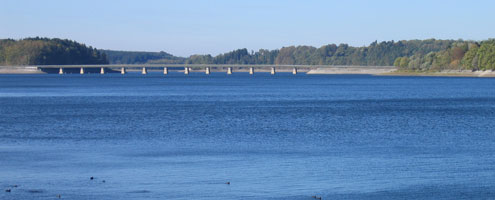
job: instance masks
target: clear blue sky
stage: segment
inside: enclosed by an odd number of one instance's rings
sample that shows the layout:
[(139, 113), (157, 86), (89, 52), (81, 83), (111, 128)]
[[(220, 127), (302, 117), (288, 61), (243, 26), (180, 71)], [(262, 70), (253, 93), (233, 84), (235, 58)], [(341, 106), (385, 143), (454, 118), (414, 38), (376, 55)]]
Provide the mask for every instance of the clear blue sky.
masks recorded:
[(227, 0), (137, 0), (133, 1), (119, 0), (83, 0), (79, 1), (61, 0), (3, 0), (0, 4), (0, 38), (12, 38), (17, 39), (36, 36), (66, 38), (74, 40), (102, 49), (150, 51), (164, 51), (181, 56), (188, 56), (192, 54), (210, 54), (214, 55), (240, 48), (248, 48), (249, 50), (272, 49), (293, 45), (310, 45), (318, 47), (330, 43), (347, 43), (354, 46), (363, 46), (375, 41), (436, 38), (441, 39), (464, 39), (481, 40), (495, 37), (495, 1), (487, 0), (335, 0), (245, 0), (241, 1)]

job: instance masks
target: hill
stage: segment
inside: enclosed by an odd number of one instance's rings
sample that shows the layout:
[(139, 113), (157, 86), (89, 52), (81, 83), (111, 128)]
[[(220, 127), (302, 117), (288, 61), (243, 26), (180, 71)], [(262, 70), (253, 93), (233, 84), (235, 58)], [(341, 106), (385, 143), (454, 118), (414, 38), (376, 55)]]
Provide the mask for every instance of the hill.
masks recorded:
[(365, 47), (353, 47), (346, 44), (342, 44), (338, 45), (334, 44), (325, 45), (318, 48), (310, 46), (290, 46), (275, 50), (270, 50), (262, 49), (256, 52), (249, 53), (246, 49), (240, 49), (213, 57), (210, 55), (195, 55), (190, 57), (187, 61), (189, 63), (203, 63), (226, 64), (291, 64), (314, 65), (348, 65), (371, 66), (392, 66), (396, 58), (400, 57), (418, 55), (425, 55), (431, 52), (438, 52), (449, 48), (456, 41), (452, 40), (439, 40), (432, 39), (428, 40), (390, 41), (377, 43), (376, 41)]
[(108, 62), (105, 54), (90, 46), (88, 48), (86, 45), (78, 43), (74, 41), (65, 39), (52, 39), (35, 37), (37, 38), (28, 38), (19, 40), (7, 39), (0, 39), (0, 65), (41, 65), (64, 64), (107, 64)]
[(126, 51), (104, 50), (100, 50), (106, 54), (108, 59), (109, 63), (114, 64), (142, 64), (146, 63), (151, 64), (180, 64), (184, 63), (186, 59), (181, 57), (177, 57), (163, 51), (159, 52), (150, 52), (130, 51)]
[(439, 71), (447, 69), (464, 70), (495, 70), (495, 40), (475, 41), (453, 40), (438, 40), (434, 39), (422, 40), (410, 40), (374, 42), (368, 46), (358, 47), (353, 47), (346, 44), (331, 44), (322, 46), (318, 48), (310, 46), (291, 46), (273, 50), (261, 49), (255, 52), (243, 48), (215, 56), (207, 55), (193, 55), (187, 58), (179, 57), (163, 52), (116, 51), (112, 50), (100, 50), (69, 40), (41, 38), (37, 37), (18, 40), (6, 39), (0, 40), (0, 65), (25, 65), (74, 64), (178, 64), (186, 63), (191, 64), (263, 64), (330, 65), (379, 66), (396, 66), (403, 70), (410, 71)]

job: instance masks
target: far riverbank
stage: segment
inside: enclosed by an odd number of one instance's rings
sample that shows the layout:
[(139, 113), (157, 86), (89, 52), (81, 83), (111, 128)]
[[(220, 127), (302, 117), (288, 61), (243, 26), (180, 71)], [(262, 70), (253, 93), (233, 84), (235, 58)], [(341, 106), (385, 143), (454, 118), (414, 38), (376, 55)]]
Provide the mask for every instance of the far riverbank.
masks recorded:
[[(490, 70), (482, 71), (460, 70), (456, 70), (428, 71), (410, 71), (398, 70), (397, 68), (386, 66), (346, 66), (348, 67), (339, 66), (332, 68), (318, 68), (314, 69), (302, 68), (297, 71), (300, 73), (305, 73), (310, 75), (317, 74), (364, 74), (380, 76), (436, 76), (459, 77), (495, 77), (495, 71)], [(47, 72), (42, 71), (33, 66), (26, 66), (24, 67), (0, 67), (0, 74), (47, 74)], [(243, 69), (235, 69), (234, 72), (248, 72), (248, 69), (241, 68)], [(270, 69), (256, 69), (256, 72), (270, 72)], [(277, 69), (277, 72), (291, 72), (291, 69)], [(204, 72), (204, 69), (192, 69), (191, 72)], [(226, 69), (212, 69), (212, 72), (222, 72)], [(130, 69), (127, 71), (141, 71), (137, 69)], [(151, 69), (148, 71), (159, 71), (161, 70)]]
[(461, 70), (453, 70), (431, 71), (426, 71), (422, 72), (418, 71), (407, 71), (399, 70), (395, 68), (385, 67), (352, 67), (348, 68), (320, 68), (308, 71), (307, 74), (365, 74), (381, 76), (436, 76), (459, 77), (495, 77), (495, 71), (489, 70), (483, 71)]
[(33, 66), (28, 66), (24, 67), (0, 67), (0, 74), (45, 74), (45, 73)]
[(391, 76), (438, 76), (459, 77), (495, 77), (495, 71), (489, 70), (481, 71), (463, 70), (445, 70), (433, 72), (426, 72), (406, 71), (405, 71), (398, 70), (390, 72), (381, 74), (376, 74), (378, 75)]

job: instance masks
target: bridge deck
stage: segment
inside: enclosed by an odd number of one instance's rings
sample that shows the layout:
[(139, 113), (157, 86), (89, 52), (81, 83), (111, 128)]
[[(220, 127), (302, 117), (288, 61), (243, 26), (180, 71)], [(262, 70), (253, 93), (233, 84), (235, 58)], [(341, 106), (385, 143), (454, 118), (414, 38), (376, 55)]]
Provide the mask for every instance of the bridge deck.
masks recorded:
[[(306, 68), (310, 69), (323, 68), (363, 68), (386, 69), (392, 69), (396, 67), (390, 66), (355, 66), (333, 65), (259, 65), (237, 64), (109, 64), (107, 65), (37, 65), (33, 67), (42, 68), (102, 68), (100, 67), (109, 68), (140, 68), (144, 67), (149, 68), (161, 68), (165, 67), (176, 68), (182, 67), (199, 68), (211, 67), (212, 68), (225, 68), (229, 67), (236, 68), (272, 68), (272, 67), (280, 69), (283, 68), (291, 69), (292, 68)], [(20, 66), (10, 66), (13, 67), (22, 67)]]

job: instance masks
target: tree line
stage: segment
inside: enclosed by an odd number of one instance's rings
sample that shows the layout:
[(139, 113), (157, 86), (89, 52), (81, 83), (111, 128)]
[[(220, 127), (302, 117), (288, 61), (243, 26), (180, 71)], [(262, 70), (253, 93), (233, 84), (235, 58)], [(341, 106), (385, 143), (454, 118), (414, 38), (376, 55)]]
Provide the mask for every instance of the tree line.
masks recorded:
[(393, 64), (403, 70), (424, 71), (436, 71), (448, 69), (469, 70), (495, 70), (495, 39), (491, 39), (479, 42), (469, 41), (457, 41), (453, 43), (447, 48), (443, 50), (435, 52), (430, 52), (426, 54), (415, 54), (411, 56), (404, 56), (396, 58)]
[(144, 63), (153, 64), (184, 64), (186, 59), (187, 58), (177, 57), (163, 51), (159, 52), (150, 52), (130, 51), (126, 51), (104, 50), (100, 50), (107, 55), (109, 63), (116, 64), (146, 64)]
[(37, 38), (28, 38), (19, 40), (7, 39), (0, 39), (0, 65), (40, 65), (63, 64), (108, 64), (108, 60), (106, 54), (99, 51), (95, 48), (81, 44), (71, 40), (61, 39), (54, 39), (35, 37)]
[(372, 66), (392, 66), (398, 57), (408, 57), (414, 55), (424, 55), (431, 52), (436, 52), (444, 50), (450, 47), (456, 41), (452, 40), (439, 40), (432, 39), (428, 40), (388, 41), (379, 43), (376, 41), (365, 47), (353, 47), (346, 44), (342, 44), (338, 45), (334, 44), (325, 45), (319, 48), (308, 46), (290, 46), (275, 50), (271, 50), (262, 49), (256, 52), (250, 52), (246, 49), (241, 49), (233, 51), (213, 57), (210, 55), (194, 55), (188, 58), (186, 62), (192, 64), (262, 64), (317, 65), (349, 65)]
[(147, 52), (98, 50), (70, 40), (41, 38), (37, 37), (18, 40), (6, 39), (0, 40), (0, 65), (73, 64), (182, 64), (276, 64), (301, 65), (348, 65), (371, 66), (396, 66), (403, 70), (424, 71), (430, 71), (448, 69), (489, 70), (495, 70), (495, 39), (480, 41), (448, 40), (438, 40), (434, 39), (373, 42), (369, 46), (355, 47), (344, 44), (331, 44), (322, 46), (318, 48), (310, 46), (291, 46), (273, 50), (261, 49), (255, 52), (243, 48), (215, 56), (209, 55), (193, 55), (186, 58), (174, 56), (165, 52)]

